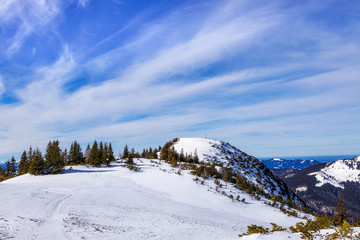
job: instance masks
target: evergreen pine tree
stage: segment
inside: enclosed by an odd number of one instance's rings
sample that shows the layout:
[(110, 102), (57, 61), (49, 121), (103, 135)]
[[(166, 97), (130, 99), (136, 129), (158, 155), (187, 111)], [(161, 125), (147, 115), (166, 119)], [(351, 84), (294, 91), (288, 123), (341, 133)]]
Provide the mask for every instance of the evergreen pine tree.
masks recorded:
[(70, 157), (66, 148), (65, 148), (63, 152), (62, 150), (61, 157), (61, 158), (65, 165), (69, 164), (70, 160)]
[(151, 157), (149, 158), (156, 159), (158, 158), (158, 153), (157, 155), (158, 151), (156, 148), (153, 150), (153, 153)]
[(76, 165), (83, 164), (85, 162), (81, 147), (79, 143), (76, 142), (78, 141), (74, 141), (71, 145), (69, 152), (69, 164), (72, 165)]
[(85, 163), (89, 163), (89, 156), (91, 151), (90, 144), (88, 144), (85, 151), (85, 157), (84, 155), (85, 161)]
[(128, 147), (126, 144), (123, 151), (123, 156), (121, 157), (125, 159), (128, 158), (129, 152)]
[(5, 179), (5, 175), (4, 170), (0, 165), (0, 182), (4, 180)]
[(30, 159), (29, 159), (26, 151), (24, 151), (21, 156), (21, 159), (18, 166), (18, 175), (21, 175), (27, 173), (29, 169)]
[(64, 159), (62, 157), (62, 152), (59, 146), (59, 140), (49, 141), (46, 151), (45, 158), (45, 173), (54, 174), (61, 173), (65, 165)]
[(199, 158), (197, 153), (197, 149), (195, 149), (194, 156), (194, 163), (199, 163)]
[(32, 157), (30, 161), (29, 168), (29, 173), (35, 175), (43, 174), (44, 172), (45, 163), (41, 153), (39, 149), (37, 147), (36, 149), (33, 153), (31, 150), (32, 154), (31, 153)]
[(15, 159), (13, 155), (10, 162), (9, 170), (7, 171), (9, 171), (9, 175), (12, 177), (16, 176), (17, 168), (17, 164)]
[(104, 146), (102, 142), (103, 141), (100, 141), (99, 146), (98, 157), (100, 165), (106, 160), (103, 159), (107, 157), (105, 156), (103, 156), (104, 150)]
[(92, 166), (100, 166), (101, 164), (101, 159), (99, 159), (99, 149), (97, 141), (95, 140), (92, 147), (90, 152), (89, 155), (88, 164)]
[(112, 148), (112, 144), (110, 143), (109, 142), (108, 151), (108, 161), (109, 163), (115, 161), (114, 153)]
[(109, 165), (109, 157), (108, 146), (106, 142), (103, 147), (103, 149), (101, 157), (101, 164), (104, 164)]
[(338, 199), (338, 202), (335, 210), (335, 214), (332, 219), (332, 221), (335, 226), (339, 226), (343, 224), (344, 220), (347, 220), (348, 218), (347, 210), (345, 201), (344, 200), (343, 195), (341, 192)]

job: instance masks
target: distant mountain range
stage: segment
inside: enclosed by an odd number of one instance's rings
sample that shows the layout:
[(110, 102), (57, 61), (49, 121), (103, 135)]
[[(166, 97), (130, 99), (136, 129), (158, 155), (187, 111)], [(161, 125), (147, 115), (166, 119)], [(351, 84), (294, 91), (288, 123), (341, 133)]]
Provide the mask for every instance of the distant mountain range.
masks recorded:
[(6, 161), (0, 161), (0, 167), (5, 167), (6, 163)]
[(340, 193), (343, 193), (344, 199), (347, 204), (348, 212), (354, 217), (352, 218), (360, 217), (360, 156), (352, 159), (346, 159), (334, 161), (335, 162), (321, 163), (301, 170), (289, 171), (287, 173), (283, 170), (278, 171), (282, 174), (277, 173), (278, 169), (273, 171), (287, 184), (289, 188), (295, 192), (305, 201), (307, 205), (320, 212), (326, 213), (331, 216), (334, 212), (337, 201)]
[(271, 158), (273, 159), (263, 160), (262, 159), (262, 163), (267, 167), (271, 169), (286, 169), (290, 168), (293, 169), (297, 169), (299, 170), (321, 163), (315, 160), (307, 160), (299, 159), (291, 160), (276, 158)]

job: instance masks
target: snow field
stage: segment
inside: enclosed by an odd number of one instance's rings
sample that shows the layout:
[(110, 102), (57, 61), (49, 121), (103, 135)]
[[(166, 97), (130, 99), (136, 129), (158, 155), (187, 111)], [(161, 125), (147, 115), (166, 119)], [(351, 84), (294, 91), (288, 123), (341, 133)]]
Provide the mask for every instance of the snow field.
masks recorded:
[[(12, 238), (17, 239), (238, 239), (238, 235), (246, 230), (248, 225), (255, 224), (270, 227), (270, 221), (285, 227), (293, 225), (302, 219), (286, 216), (278, 210), (253, 199), (245, 193), (240, 193), (240, 197), (246, 199), (245, 203), (234, 201), (214, 190), (216, 186), (212, 179), (205, 180), (203, 184), (194, 182), (195, 177), (184, 170), (179, 176), (176, 171), (167, 164), (156, 160), (141, 159), (136, 161), (142, 172), (132, 172), (116, 163), (110, 168), (90, 168), (83, 166), (75, 166), (58, 175), (32, 176), (28, 174), (0, 183), (0, 239)], [(237, 191), (229, 186), (225, 186), (220, 190), (229, 193)]]

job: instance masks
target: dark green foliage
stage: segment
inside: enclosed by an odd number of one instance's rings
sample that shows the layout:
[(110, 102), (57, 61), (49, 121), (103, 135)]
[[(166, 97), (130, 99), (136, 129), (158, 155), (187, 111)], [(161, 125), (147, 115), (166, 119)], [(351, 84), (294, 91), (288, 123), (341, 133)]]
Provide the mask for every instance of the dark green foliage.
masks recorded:
[(55, 174), (62, 172), (63, 169), (65, 165), (64, 159), (62, 157), (62, 152), (59, 146), (59, 140), (49, 141), (46, 151), (45, 158), (45, 169), (44, 173)]
[(89, 158), (91, 150), (90, 144), (88, 144), (86, 149), (85, 152), (84, 156), (85, 158), (85, 163), (89, 164)]
[(213, 164), (209, 166), (203, 165), (198, 166), (194, 165), (194, 170), (190, 172), (196, 176), (205, 178), (205, 179), (210, 177), (215, 178), (219, 178), (220, 176), (220, 175), (217, 171), (214, 164)]
[(241, 237), (247, 235), (259, 233), (262, 234), (270, 233), (270, 232), (269, 228), (266, 228), (262, 226), (258, 226), (258, 225), (253, 224), (249, 226), (247, 226), (247, 232), (239, 235), (239, 237)]
[(326, 229), (330, 227), (331, 225), (331, 221), (324, 215), (320, 215), (317, 219), (313, 220), (308, 219), (307, 222), (299, 222), (294, 226), (296, 227), (292, 226), (289, 228), (293, 233), (297, 232), (301, 233), (301, 238), (304, 239), (314, 239), (316, 234), (322, 229)]
[(132, 154), (129, 154), (128, 157), (127, 162), (126, 160), (127, 165), (134, 165), (133, 157)]
[(337, 206), (336, 207), (335, 214), (332, 219), (332, 221), (335, 226), (339, 226), (342, 225), (345, 220), (348, 220), (348, 218), (346, 204), (343, 197), (342, 193), (340, 193), (338, 200)]
[(100, 166), (101, 164), (101, 157), (99, 153), (99, 149), (97, 141), (95, 140), (92, 146), (90, 153), (89, 152), (88, 164), (92, 166)]
[(44, 172), (45, 166), (45, 162), (39, 149), (37, 147), (36, 149), (32, 154), (31, 153), (32, 157), (30, 161), (29, 169), (29, 173), (35, 175), (43, 174)]
[(354, 230), (349, 223), (345, 220), (344, 220), (342, 224), (337, 228), (335, 229), (335, 233), (329, 234), (326, 235), (326, 239), (330, 240), (335, 239), (356, 239), (360, 236), (354, 236)]
[(71, 145), (70, 147), (68, 160), (68, 164), (70, 165), (74, 165), (85, 164), (85, 159), (83, 154), (82, 151), (80, 144), (76, 141), (74, 141)]
[(169, 151), (172, 145), (180, 139), (178, 138), (176, 138), (171, 141), (166, 142), (164, 146), (161, 148), (160, 155), (160, 159), (163, 160), (167, 161), (171, 161), (171, 157), (169, 157)]
[(16, 176), (16, 172), (17, 166), (16, 161), (15, 159), (13, 155), (10, 161), (7, 161), (5, 169), (5, 177), (7, 178), (11, 178), (15, 176)]
[(30, 160), (28, 156), (26, 151), (24, 151), (21, 156), (21, 157), (18, 167), (18, 175), (21, 175), (27, 173), (29, 170)]
[(155, 148), (156, 149), (152, 149), (151, 147), (148, 149), (143, 149), (141, 156), (142, 158), (151, 159), (156, 159), (158, 158), (157, 154), (158, 150)]
[(173, 145), (175, 143), (180, 139), (178, 138), (176, 138), (171, 141), (169, 141), (161, 148), (160, 155), (160, 159), (165, 161), (173, 165), (178, 165), (173, 162), (180, 162), (195, 163), (199, 163), (199, 158), (198, 160), (197, 153), (195, 157), (191, 154), (186, 154), (185, 156), (183, 150), (179, 153), (175, 151), (175, 149)]
[(128, 158), (129, 152), (128, 146), (126, 144), (123, 151), (122, 158), (124, 159)]
[(111, 162), (115, 161), (114, 153), (113, 150), (112, 145), (113, 144), (109, 143), (108, 150), (107, 155), (108, 153), (107, 158), (108, 156), (108, 162)]
[(271, 232), (280, 231), (286, 231), (286, 228), (284, 228), (280, 226), (279, 226), (275, 223), (269, 223), (272, 225), (272, 229)]

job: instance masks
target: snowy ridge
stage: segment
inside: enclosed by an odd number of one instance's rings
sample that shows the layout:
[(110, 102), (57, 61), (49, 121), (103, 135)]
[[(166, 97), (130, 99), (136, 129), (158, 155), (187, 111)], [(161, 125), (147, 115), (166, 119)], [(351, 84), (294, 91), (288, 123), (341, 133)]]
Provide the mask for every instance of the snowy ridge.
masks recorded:
[(279, 196), (285, 200), (290, 199), (299, 206), (305, 206), (304, 202), (297, 196), (293, 192), (289, 190), (285, 183), (277, 177), (256, 158), (245, 153), (234, 147), (228, 143), (204, 138), (181, 138), (173, 145), (178, 154), (182, 151), (186, 154), (193, 154), (196, 150), (200, 161), (211, 163), (221, 164), (224, 167), (232, 169), (235, 174), (238, 174), (244, 177), (249, 181), (256, 185), (265, 192), (273, 196)]
[(360, 156), (359, 156), (352, 159), (348, 159), (338, 160), (334, 162), (329, 163), (323, 168), (317, 172), (311, 173), (308, 175), (315, 175), (317, 182), (315, 186), (320, 187), (323, 185), (328, 183), (336, 187), (344, 189), (343, 183), (348, 181), (351, 182), (356, 182), (360, 183)]

